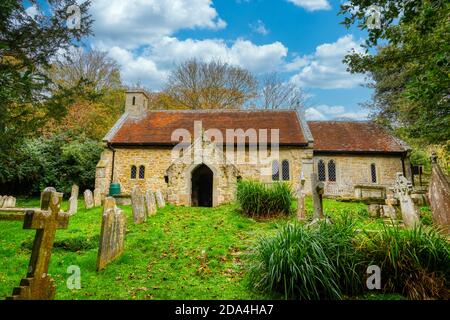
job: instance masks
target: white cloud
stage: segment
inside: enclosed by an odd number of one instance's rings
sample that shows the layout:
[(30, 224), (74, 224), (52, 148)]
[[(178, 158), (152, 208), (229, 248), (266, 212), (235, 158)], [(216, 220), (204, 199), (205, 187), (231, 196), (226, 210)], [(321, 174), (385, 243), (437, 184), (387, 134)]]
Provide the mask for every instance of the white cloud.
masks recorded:
[(262, 35), (266, 35), (269, 34), (269, 30), (266, 27), (263, 21), (262, 20), (258, 20), (256, 23), (252, 24), (249, 25), (252, 30), (257, 33)]
[(157, 38), (170, 35), (179, 30), (189, 28), (199, 28), (218, 29), (223, 28), (227, 25), (219, 16), (212, 4), (212, 0), (126, 0), (96, 0), (92, 2), (91, 13), (94, 19), (94, 30), (96, 39), (101, 39), (103, 43), (107, 44), (111, 46), (117, 45), (122, 47), (133, 48), (152, 43), (156, 37)]
[(348, 88), (356, 87), (364, 82), (364, 75), (358, 74), (351, 74), (346, 70), (347, 66), (343, 62), (344, 56), (354, 49), (357, 52), (362, 53), (360, 46), (360, 42), (355, 41), (352, 35), (348, 35), (338, 39), (336, 42), (323, 44), (317, 47), (315, 52), (312, 56), (306, 57), (308, 61), (304, 67), (296, 75), (292, 77), (292, 81), (302, 86), (307, 87), (327, 89)]
[(311, 107), (305, 110), (305, 113), (307, 120), (367, 120), (369, 112), (365, 110), (359, 110), (354, 112), (345, 110), (347, 109), (343, 106), (336, 106), (320, 105), (315, 107)]
[(308, 11), (327, 10), (331, 9), (331, 7), (330, 3), (326, 0), (287, 0), (287, 1), (292, 3), (307, 10)]
[(202, 61), (209, 61), (216, 60), (243, 67), (257, 74), (268, 72), (276, 70), (282, 66), (289, 50), (278, 42), (265, 45), (256, 45), (249, 41), (242, 39), (238, 39), (229, 45), (225, 41), (218, 39), (196, 40), (190, 39), (182, 40), (172, 37), (165, 37), (158, 40), (138, 53), (117, 46), (109, 47), (101, 43), (97, 43), (96, 48), (102, 50), (108, 51), (110, 56), (114, 59), (121, 65), (122, 77), (128, 83), (134, 83), (138, 81), (152, 89), (159, 89), (166, 79), (168, 74), (175, 64), (179, 63), (191, 58), (196, 58)]

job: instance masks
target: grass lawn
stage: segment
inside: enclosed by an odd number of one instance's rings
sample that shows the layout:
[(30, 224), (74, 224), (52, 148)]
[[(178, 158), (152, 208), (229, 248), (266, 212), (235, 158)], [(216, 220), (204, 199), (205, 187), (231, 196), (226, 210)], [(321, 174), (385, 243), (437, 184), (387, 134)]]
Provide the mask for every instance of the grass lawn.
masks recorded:
[[(70, 219), (68, 230), (58, 230), (49, 272), (55, 280), (57, 288), (56, 299), (265, 299), (272, 298), (253, 291), (247, 283), (246, 265), (249, 261), (248, 254), (258, 237), (273, 233), (287, 222), (294, 221), (295, 217), (258, 221), (246, 217), (239, 213), (235, 205), (228, 205), (215, 208), (193, 208), (168, 206), (140, 225), (133, 225), (130, 206), (122, 207), (128, 216), (128, 222), (124, 255), (99, 273), (95, 271), (101, 219), (101, 208), (85, 210), (80, 200), (78, 213)], [(25, 276), (34, 234), (34, 230), (22, 230), (22, 222), (0, 222), (0, 299), (10, 295), (13, 287), (17, 286), (21, 278)], [(346, 211), (357, 217), (363, 229), (378, 229), (382, 224), (380, 219), (368, 219), (364, 204), (356, 203), (343, 203), (332, 200), (325, 200), (324, 204), (325, 212), (332, 216)], [(68, 276), (67, 268), (72, 265), (78, 265), (81, 270), (82, 290), (69, 290), (66, 285)], [(25, 207), (36, 207), (40, 202), (36, 199), (29, 200), (19, 199), (18, 206)], [(202, 264), (202, 251), (207, 255), (206, 264)], [(311, 199), (307, 198), (307, 208), (311, 214)]]

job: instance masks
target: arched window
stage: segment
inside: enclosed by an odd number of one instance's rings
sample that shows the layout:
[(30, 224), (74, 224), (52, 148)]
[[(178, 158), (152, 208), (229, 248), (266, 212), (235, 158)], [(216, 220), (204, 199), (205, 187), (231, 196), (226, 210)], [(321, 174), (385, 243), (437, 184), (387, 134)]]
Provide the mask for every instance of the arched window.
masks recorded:
[(276, 159), (272, 164), (272, 180), (275, 181), (279, 181), (280, 177), (279, 168), (279, 163)]
[(372, 183), (377, 183), (377, 175), (376, 166), (373, 162), (371, 165), (371, 179)]
[(323, 160), (319, 160), (318, 165), (318, 175), (319, 181), (326, 181), (326, 173), (325, 164)]
[(132, 103), (133, 107), (136, 103), (136, 98), (137, 97), (133, 96)]
[(331, 159), (328, 163), (328, 180), (332, 182), (336, 182), (336, 165), (334, 161), (332, 160)]
[(131, 179), (136, 179), (137, 173), (137, 167), (133, 165), (132, 167), (131, 165), (131, 173), (130, 175)]
[(139, 179), (144, 179), (145, 177), (145, 166), (141, 165), (139, 168)]
[(282, 163), (282, 180), (285, 181), (289, 181), (290, 179), (289, 161), (287, 160), (283, 160)]

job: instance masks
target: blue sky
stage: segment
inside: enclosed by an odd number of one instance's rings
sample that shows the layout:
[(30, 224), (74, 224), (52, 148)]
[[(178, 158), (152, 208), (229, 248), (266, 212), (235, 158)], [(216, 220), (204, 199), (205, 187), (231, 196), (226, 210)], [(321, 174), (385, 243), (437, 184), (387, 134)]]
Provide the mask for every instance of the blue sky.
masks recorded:
[(309, 95), (307, 115), (311, 119), (347, 118), (364, 120), (368, 112), (358, 105), (370, 99), (371, 91), (361, 85), (367, 80), (361, 75), (350, 75), (341, 60), (350, 49), (362, 50), (360, 45), (366, 35), (355, 28), (347, 30), (340, 23), (344, 17), (338, 15), (340, 0), (126, 0), (92, 0), (91, 14), (95, 20), (93, 31), (95, 35), (86, 42), (87, 49), (94, 48), (107, 51), (120, 65), (123, 79), (128, 84), (139, 82), (152, 90), (159, 90), (175, 64), (193, 57), (206, 61), (218, 59), (248, 69), (259, 77), (271, 72), (276, 72), (287, 82), (292, 82), (302, 87)]

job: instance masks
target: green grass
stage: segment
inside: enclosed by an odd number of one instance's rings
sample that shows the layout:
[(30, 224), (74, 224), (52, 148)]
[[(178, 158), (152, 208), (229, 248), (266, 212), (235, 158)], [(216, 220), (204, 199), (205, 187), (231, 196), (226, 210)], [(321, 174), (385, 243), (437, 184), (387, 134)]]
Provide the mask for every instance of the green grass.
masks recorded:
[[(98, 241), (101, 222), (101, 208), (85, 210), (80, 200), (78, 213), (70, 219), (68, 230), (58, 230), (49, 273), (54, 277), (57, 288), (56, 299), (265, 299), (273, 297), (257, 292), (250, 287), (248, 277), (249, 253), (260, 237), (274, 234), (289, 222), (295, 221), (294, 216), (263, 221), (256, 221), (239, 213), (237, 205), (228, 205), (215, 208), (194, 208), (169, 206), (160, 210), (144, 224), (133, 225), (130, 207), (122, 207), (128, 217), (125, 251), (124, 255), (99, 273), (95, 272)], [(13, 289), (25, 275), (30, 255), (30, 250), (34, 234), (34, 230), (23, 230), (21, 222), (0, 222), (0, 299), (10, 295)], [(342, 203), (332, 200), (324, 200), (325, 212), (332, 217), (346, 211), (354, 216), (359, 227), (371, 230), (380, 228), (383, 224), (378, 220), (368, 219), (364, 204), (356, 203)], [(78, 265), (81, 269), (81, 277), (82, 289), (72, 291), (66, 288), (67, 268), (72, 265)], [(39, 203), (38, 199), (27, 200), (19, 199), (18, 205), (22, 207), (37, 207)], [(306, 203), (308, 214), (312, 215), (310, 198)], [(202, 250), (207, 254), (206, 264), (202, 263)]]

